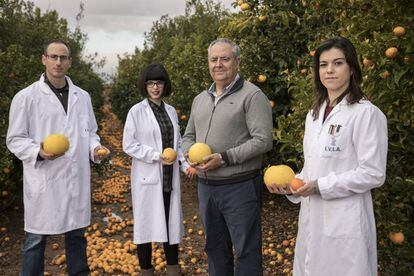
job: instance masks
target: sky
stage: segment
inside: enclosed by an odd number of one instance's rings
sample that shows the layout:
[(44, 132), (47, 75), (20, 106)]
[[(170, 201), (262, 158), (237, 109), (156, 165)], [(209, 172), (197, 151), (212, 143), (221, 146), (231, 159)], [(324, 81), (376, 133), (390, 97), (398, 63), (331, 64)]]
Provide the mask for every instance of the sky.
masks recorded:
[[(118, 61), (117, 55), (122, 56), (127, 53), (132, 54), (137, 46), (141, 50), (143, 47), (145, 32), (149, 32), (154, 22), (158, 20), (163, 15), (167, 14), (171, 17), (184, 14), (186, 0), (119, 0), (115, 1), (103, 0), (31, 0), (35, 6), (39, 7), (43, 13), (49, 10), (56, 10), (61, 18), (65, 18), (68, 22), (69, 28), (74, 30), (77, 24), (76, 17), (80, 10), (80, 5), (82, 1), (84, 5), (83, 17), (80, 21), (80, 28), (82, 32), (87, 34), (88, 38), (85, 47), (84, 57), (90, 54), (98, 53), (98, 59), (106, 58), (106, 66), (100, 71), (109, 74), (115, 74)], [(214, 0), (220, 2), (231, 11), (235, 11), (231, 5), (234, 0)]]

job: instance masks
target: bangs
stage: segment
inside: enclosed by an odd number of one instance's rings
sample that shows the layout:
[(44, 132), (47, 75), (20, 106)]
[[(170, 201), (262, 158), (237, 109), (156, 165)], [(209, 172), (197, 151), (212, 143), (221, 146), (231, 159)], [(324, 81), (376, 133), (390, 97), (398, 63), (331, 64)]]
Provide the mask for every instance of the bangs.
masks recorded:
[(164, 69), (157, 66), (153, 66), (155, 67), (149, 68), (149, 69), (146, 76), (146, 80), (144, 81), (153, 80), (158, 80), (167, 81), (167, 78), (165, 70), (162, 70)]

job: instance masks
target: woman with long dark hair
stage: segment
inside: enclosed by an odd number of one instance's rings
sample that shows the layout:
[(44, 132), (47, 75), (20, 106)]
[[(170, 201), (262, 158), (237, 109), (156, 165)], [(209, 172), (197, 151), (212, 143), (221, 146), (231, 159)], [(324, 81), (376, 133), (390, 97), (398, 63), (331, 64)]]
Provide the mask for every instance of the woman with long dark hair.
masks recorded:
[(299, 225), (295, 253), (293, 275), (353, 275), (377, 275), (376, 228), (371, 194), (371, 190), (382, 185), (385, 180), (387, 152), (387, 119), (380, 110), (365, 98), (360, 86), (362, 79), (361, 71), (354, 46), (348, 39), (341, 37), (325, 40), (317, 49), (314, 58), (314, 89), (315, 99), (312, 109), (307, 115), (303, 145), (304, 149), (304, 166), (298, 177), (304, 181), (305, 185), (296, 191), (290, 188), (268, 187), (271, 192), (287, 195), (292, 202), (300, 203)]

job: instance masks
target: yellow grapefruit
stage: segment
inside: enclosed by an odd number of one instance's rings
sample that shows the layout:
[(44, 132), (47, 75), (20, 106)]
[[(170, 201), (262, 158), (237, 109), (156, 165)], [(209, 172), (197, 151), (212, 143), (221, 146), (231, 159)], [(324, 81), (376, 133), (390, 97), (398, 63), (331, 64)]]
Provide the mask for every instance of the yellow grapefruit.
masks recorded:
[(65, 135), (61, 134), (51, 134), (46, 137), (43, 142), (43, 148), (46, 153), (51, 154), (57, 155), (65, 153), (69, 148), (69, 141), (67, 137)]
[(266, 185), (270, 185), (274, 184), (279, 187), (284, 187), (289, 184), (295, 177), (295, 173), (294, 172), (289, 166), (285, 165), (275, 165), (277, 166), (272, 166), (267, 169), (264, 174), (264, 181)]
[(170, 162), (174, 162), (176, 160), (177, 154), (175, 150), (171, 148), (165, 148), (162, 154), (164, 158), (165, 161)]
[(206, 144), (204, 143), (194, 143), (190, 148), (188, 154), (190, 162), (195, 163), (203, 163), (204, 161), (203, 159), (204, 157), (212, 154), (211, 148)]

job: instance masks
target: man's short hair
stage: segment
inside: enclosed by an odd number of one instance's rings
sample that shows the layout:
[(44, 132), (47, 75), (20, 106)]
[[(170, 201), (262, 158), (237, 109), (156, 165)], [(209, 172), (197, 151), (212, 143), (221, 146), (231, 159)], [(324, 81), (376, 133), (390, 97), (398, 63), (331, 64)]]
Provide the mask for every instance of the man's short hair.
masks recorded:
[(232, 50), (233, 56), (234, 57), (239, 57), (240, 55), (240, 47), (235, 43), (229, 39), (225, 38), (219, 38), (210, 43), (210, 44), (208, 48), (208, 54), (210, 54), (210, 51), (213, 46), (217, 44), (226, 44), (230, 46)]
[(47, 55), (47, 50), (50, 45), (54, 43), (61, 44), (65, 45), (67, 48), (69, 53), (69, 57), (71, 54), (71, 50), (69, 44), (65, 41), (61, 39), (53, 39), (44, 44), (43, 51), (44, 49), (44, 55)]

